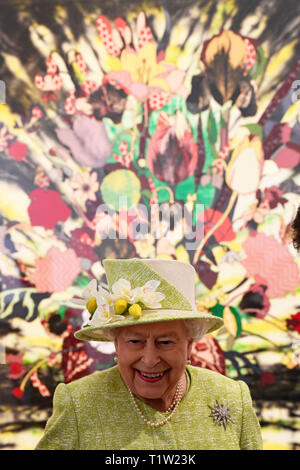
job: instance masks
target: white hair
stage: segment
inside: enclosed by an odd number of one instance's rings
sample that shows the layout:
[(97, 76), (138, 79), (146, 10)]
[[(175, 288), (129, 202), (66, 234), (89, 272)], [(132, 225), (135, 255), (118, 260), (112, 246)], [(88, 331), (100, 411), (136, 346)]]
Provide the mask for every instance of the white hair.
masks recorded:
[(183, 322), (188, 336), (188, 340), (199, 341), (207, 332), (211, 326), (211, 322), (209, 320), (203, 319), (184, 319)]

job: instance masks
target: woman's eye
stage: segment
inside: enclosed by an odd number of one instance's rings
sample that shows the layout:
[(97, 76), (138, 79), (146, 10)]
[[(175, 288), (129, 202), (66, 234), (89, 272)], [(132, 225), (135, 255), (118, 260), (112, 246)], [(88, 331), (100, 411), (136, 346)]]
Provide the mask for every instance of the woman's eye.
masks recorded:
[(141, 341), (137, 340), (129, 340), (129, 343), (133, 344), (137, 344)]

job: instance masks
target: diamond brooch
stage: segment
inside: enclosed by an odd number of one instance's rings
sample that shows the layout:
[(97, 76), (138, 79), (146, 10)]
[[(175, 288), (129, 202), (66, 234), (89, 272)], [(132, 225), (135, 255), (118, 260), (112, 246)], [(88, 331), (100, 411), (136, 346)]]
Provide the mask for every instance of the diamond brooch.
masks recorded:
[(230, 422), (235, 423), (233, 422), (230, 407), (221, 403), (219, 403), (216, 399), (216, 402), (214, 406), (212, 406), (208, 405), (212, 413), (208, 416), (213, 418), (215, 426), (216, 425), (222, 425), (224, 427), (225, 431), (227, 426)]

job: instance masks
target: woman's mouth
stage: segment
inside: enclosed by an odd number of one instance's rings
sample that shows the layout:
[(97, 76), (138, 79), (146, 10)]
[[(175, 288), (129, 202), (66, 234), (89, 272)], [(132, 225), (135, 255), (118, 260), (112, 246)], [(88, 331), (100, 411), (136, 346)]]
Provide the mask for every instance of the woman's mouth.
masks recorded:
[(165, 371), (157, 373), (151, 373), (143, 371), (136, 369), (136, 371), (139, 377), (144, 381), (152, 383), (160, 381), (163, 378), (167, 371)]

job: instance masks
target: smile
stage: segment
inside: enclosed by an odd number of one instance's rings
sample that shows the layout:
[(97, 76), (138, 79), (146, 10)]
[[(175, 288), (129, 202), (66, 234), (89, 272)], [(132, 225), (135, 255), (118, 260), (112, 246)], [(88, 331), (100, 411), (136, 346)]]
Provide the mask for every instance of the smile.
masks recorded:
[(148, 373), (143, 371), (143, 372), (137, 369), (136, 370), (136, 371), (141, 379), (147, 382), (157, 382), (163, 378), (166, 372), (167, 371), (165, 371), (158, 373)]

